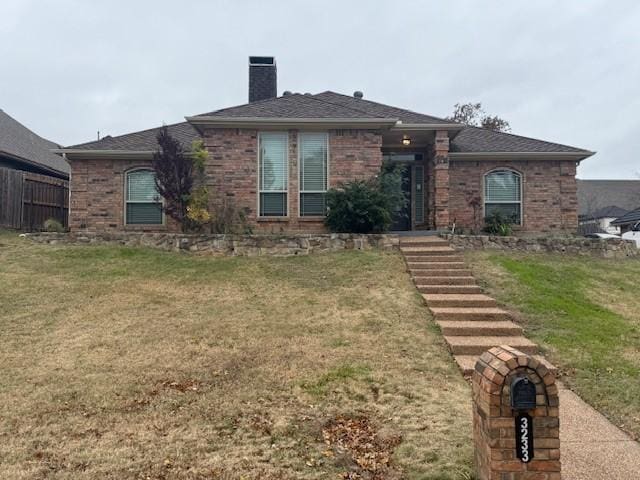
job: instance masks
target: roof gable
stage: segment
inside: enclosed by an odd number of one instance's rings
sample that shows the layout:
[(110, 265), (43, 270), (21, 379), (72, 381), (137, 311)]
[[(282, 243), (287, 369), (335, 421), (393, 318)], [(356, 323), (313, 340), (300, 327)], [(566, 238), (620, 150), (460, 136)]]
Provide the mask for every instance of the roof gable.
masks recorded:
[(4, 153), (19, 160), (23, 160), (29, 163), (42, 167), (47, 170), (52, 170), (59, 173), (68, 175), (70, 169), (68, 163), (62, 158), (51, 151), (53, 149), (59, 148), (59, 145), (53, 142), (39, 136), (14, 119), (1, 109), (0, 111), (0, 154)]

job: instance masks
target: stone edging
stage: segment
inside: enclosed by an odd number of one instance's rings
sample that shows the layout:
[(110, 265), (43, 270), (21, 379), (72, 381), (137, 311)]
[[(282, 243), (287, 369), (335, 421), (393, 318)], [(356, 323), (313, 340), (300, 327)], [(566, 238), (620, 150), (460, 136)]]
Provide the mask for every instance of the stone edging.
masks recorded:
[(263, 255), (286, 256), (345, 250), (397, 249), (399, 242), (398, 236), (391, 234), (326, 234), (272, 235), (222, 235), (130, 232), (110, 233), (42, 233), (25, 234), (26, 237), (38, 243), (55, 244), (85, 244), (143, 246), (168, 251), (181, 251), (200, 252), (214, 255), (239, 256), (258, 256)]
[(609, 258), (640, 257), (640, 250), (633, 241), (622, 239), (595, 239), (575, 237), (508, 237), (481, 235), (461, 235), (441, 234), (442, 237), (448, 240), (453, 248), (460, 250), (470, 249), (475, 250), (511, 250), (527, 252), (543, 252), (590, 256)]

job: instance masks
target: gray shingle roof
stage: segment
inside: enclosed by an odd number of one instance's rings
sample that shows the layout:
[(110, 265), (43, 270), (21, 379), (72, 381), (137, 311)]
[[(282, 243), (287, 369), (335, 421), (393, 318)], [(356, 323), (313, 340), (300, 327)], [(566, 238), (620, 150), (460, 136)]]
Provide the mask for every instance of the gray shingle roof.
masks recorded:
[(583, 180), (577, 179), (579, 215), (586, 215), (596, 211), (607, 206), (613, 205), (625, 210), (630, 211), (640, 207), (640, 180)]
[[(157, 149), (157, 142), (156, 137), (161, 127), (154, 128), (118, 136), (106, 136), (99, 140), (67, 147), (71, 149), (92, 150), (115, 150), (138, 151), (152, 151)], [(180, 141), (184, 148), (189, 149), (193, 141), (201, 137), (191, 124), (184, 122), (175, 124), (167, 125), (170, 134), (179, 141)]]
[(611, 222), (611, 225), (619, 225), (634, 224), (640, 221), (640, 208), (636, 209), (636, 210), (629, 212), (621, 217)]
[(451, 144), (451, 152), (529, 152), (542, 153), (573, 152), (578, 153), (587, 151), (578, 148), (503, 132), (499, 132), (477, 127), (465, 127), (455, 138)]
[[(199, 115), (211, 117), (256, 118), (334, 118), (344, 119), (379, 118), (398, 119), (404, 123), (419, 124), (452, 124), (448, 120), (350, 96), (327, 91), (315, 95), (305, 94), (293, 94), (218, 110)], [(451, 152), (533, 152), (537, 153), (566, 152), (582, 153), (587, 151), (577, 148), (525, 137), (473, 127), (464, 127), (451, 144)], [(94, 150), (156, 150), (155, 138), (158, 128), (114, 137), (106, 137), (101, 140), (73, 146), (68, 148)], [(199, 134), (188, 122), (169, 126), (171, 133), (187, 147)]]
[(50, 170), (63, 174), (68, 175), (70, 170), (68, 163), (58, 155), (55, 154), (50, 150), (61, 147), (57, 144), (39, 136), (17, 121), (0, 109), (0, 155), (4, 153), (12, 157), (23, 160), (28, 163), (35, 164)]
[(582, 217), (592, 219), (613, 218), (617, 218), (622, 216), (629, 212), (628, 210), (615, 206), (608, 206), (599, 209)]

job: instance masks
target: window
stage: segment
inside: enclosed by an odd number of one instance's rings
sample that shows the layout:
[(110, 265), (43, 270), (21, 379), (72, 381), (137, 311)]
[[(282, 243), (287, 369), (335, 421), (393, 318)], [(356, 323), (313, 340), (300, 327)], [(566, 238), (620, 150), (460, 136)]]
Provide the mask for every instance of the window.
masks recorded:
[(328, 170), (328, 136), (324, 133), (305, 133), (299, 135), (299, 167), (300, 189), (300, 216), (324, 216), (326, 213), (326, 198)]
[(484, 195), (485, 217), (490, 216), (496, 212), (509, 219), (515, 224), (521, 224), (522, 199), (521, 190), (521, 175), (513, 171), (507, 170), (497, 170), (489, 173), (485, 175), (484, 188)]
[(287, 216), (288, 206), (287, 194), (288, 190), (288, 133), (260, 133), (259, 138), (259, 216)]
[(155, 185), (155, 175), (152, 170), (142, 169), (128, 172), (126, 175), (126, 219), (125, 221), (127, 225), (138, 224), (159, 225), (163, 224), (162, 202)]

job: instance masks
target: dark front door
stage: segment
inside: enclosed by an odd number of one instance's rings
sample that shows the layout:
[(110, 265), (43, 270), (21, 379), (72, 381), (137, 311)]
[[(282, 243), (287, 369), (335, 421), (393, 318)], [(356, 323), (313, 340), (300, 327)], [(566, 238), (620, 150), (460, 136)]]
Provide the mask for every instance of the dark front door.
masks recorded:
[(392, 230), (397, 231), (404, 231), (411, 230), (411, 199), (411, 171), (412, 169), (410, 165), (405, 165), (402, 171), (402, 189), (405, 195), (406, 201), (403, 207), (395, 213), (393, 219)]

